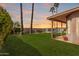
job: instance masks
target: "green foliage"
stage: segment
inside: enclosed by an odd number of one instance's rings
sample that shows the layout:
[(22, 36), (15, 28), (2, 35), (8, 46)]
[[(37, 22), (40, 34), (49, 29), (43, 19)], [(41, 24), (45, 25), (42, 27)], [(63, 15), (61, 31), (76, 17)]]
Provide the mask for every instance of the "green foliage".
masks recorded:
[(2, 40), (3, 41), (5, 38), (10, 32), (13, 26), (13, 23), (10, 16), (6, 10), (1, 7), (0, 8), (0, 44)]
[(66, 35), (66, 31), (62, 31), (60, 32), (53, 32), (53, 34), (54, 38), (58, 36)]
[(14, 34), (20, 33), (20, 28), (21, 26), (19, 22), (18, 21), (13, 23), (13, 28)]
[(20, 28), (20, 26), (21, 26), (19, 22), (17, 21), (18, 22), (14, 22), (13, 25), (14, 28)]

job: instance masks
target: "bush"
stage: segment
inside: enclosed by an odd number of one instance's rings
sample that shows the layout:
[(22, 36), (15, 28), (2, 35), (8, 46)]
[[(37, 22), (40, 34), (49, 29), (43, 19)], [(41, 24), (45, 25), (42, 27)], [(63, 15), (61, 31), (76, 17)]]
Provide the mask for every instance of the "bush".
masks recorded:
[(10, 16), (6, 10), (1, 7), (0, 8), (0, 47), (2, 43), (3, 44), (4, 41), (7, 36), (10, 32), (13, 26), (13, 23)]
[(54, 32), (53, 35), (54, 38), (58, 36), (66, 35), (66, 32)]

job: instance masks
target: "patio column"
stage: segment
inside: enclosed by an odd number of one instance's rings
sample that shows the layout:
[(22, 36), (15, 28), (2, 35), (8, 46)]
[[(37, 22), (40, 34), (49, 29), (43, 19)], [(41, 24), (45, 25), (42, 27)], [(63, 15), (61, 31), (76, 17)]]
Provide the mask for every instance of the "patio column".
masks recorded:
[(52, 19), (51, 24), (52, 24), (51, 29), (51, 39), (53, 39), (53, 21)]
[(68, 24), (66, 19), (66, 31), (68, 35)]
[(55, 22), (55, 26), (54, 24), (56, 30), (56, 20)]
[(58, 20), (57, 22), (57, 33), (58, 31)]
[(61, 21), (61, 36), (62, 34), (63, 23)]
[(62, 21), (61, 23), (61, 29), (63, 26)]

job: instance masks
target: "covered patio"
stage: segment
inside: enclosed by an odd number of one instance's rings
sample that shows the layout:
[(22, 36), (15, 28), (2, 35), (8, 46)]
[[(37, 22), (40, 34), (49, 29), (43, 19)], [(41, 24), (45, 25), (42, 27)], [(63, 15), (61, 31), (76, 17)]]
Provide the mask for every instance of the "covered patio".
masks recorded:
[[(70, 9), (60, 13), (58, 13), (47, 18), (49, 20), (51, 20), (52, 24), (52, 28), (54, 28), (54, 21), (62, 23), (61, 24), (61, 29), (64, 23), (65, 25), (66, 35), (63, 35), (56, 38), (59, 39), (62, 41), (63, 41), (67, 42), (68, 39), (68, 42), (78, 44), (79, 44), (79, 23), (78, 25), (79, 21), (79, 7), (75, 7), (77, 8)], [(55, 24), (58, 26), (58, 23)], [(53, 29), (52, 32), (53, 34)], [(67, 39), (67, 40), (66, 41), (66, 39)]]

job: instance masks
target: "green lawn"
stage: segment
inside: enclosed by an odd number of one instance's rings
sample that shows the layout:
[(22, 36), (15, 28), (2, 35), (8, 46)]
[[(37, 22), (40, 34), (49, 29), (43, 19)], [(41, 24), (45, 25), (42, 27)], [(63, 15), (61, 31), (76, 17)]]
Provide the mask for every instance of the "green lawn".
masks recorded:
[(36, 57), (36, 55), (41, 56), (39, 55), (48, 56), (52, 56), (57, 55), (55, 56), (59, 55), (57, 56), (64, 55), (79, 55), (79, 46), (77, 45), (72, 44), (59, 41), (53, 39), (52, 41), (50, 38), (50, 34), (33, 34), (31, 35), (25, 35), (21, 36), (17, 35), (16, 36), (10, 35), (7, 39), (5, 46), (3, 50), (4, 50), (10, 54), (8, 55), (22, 55), (26, 56), (24, 55), (30, 56), (31, 54), (31, 56), (35, 55)]

